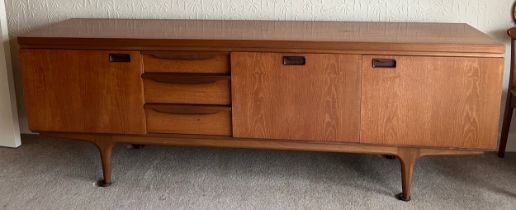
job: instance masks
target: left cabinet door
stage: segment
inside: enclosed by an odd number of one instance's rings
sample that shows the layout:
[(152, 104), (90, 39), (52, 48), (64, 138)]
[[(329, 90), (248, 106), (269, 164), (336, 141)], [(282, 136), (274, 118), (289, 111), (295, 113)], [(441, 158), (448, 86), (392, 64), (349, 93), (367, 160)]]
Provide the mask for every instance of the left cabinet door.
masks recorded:
[(85, 50), (59, 50), (21, 49), (20, 56), (24, 88), (25, 103), (28, 116), (29, 126), (35, 132), (70, 132), (95, 133), (142, 134), (146, 132), (144, 111), (143, 86), (141, 77), (142, 69), (140, 53), (133, 51), (107, 51)]

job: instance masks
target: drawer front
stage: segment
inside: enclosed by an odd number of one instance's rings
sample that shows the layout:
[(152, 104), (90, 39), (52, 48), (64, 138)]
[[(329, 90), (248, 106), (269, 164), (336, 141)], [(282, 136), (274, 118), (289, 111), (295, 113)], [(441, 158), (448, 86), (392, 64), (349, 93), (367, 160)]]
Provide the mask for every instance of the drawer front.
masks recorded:
[(144, 76), (144, 90), (146, 103), (164, 103), (187, 104), (199, 104), (222, 105), (228, 105), (231, 103), (230, 92), (230, 85), (229, 76), (199, 77), (165, 75), (163, 76), (153, 78)]
[(231, 120), (231, 107), (215, 106), (205, 106), (183, 105), (145, 105), (146, 116), (147, 120), (147, 131), (150, 133), (164, 133), (187, 134), (214, 135), (232, 136)]
[(161, 72), (184, 73), (214, 73), (225, 74), (229, 73), (229, 54), (225, 53), (194, 52), (143, 52), (143, 63), (145, 72)]
[(503, 58), (444, 57), (402, 56), (363, 56), (362, 68), (361, 143), (374, 144), (401, 145), (486, 149), (495, 149), (497, 143), (503, 64)]

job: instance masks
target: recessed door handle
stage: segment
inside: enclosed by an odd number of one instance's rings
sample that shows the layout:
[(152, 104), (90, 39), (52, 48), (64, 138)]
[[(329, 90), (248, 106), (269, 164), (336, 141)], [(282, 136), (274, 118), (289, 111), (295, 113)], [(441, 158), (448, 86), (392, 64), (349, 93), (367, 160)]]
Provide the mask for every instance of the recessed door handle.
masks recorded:
[(131, 62), (131, 56), (128, 54), (109, 54), (109, 59), (110, 63), (119, 62)]
[(372, 67), (375, 68), (396, 68), (396, 60), (394, 59), (372, 59)]
[(305, 65), (306, 63), (306, 58), (303, 56), (283, 56), (283, 64), (286, 65)]

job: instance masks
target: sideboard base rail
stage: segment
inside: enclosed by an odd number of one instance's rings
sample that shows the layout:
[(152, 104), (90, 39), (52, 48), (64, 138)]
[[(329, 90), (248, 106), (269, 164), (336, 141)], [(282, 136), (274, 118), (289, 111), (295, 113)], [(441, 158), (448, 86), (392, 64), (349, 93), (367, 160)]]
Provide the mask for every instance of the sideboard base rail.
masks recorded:
[(112, 153), (113, 147), (117, 144), (131, 144), (135, 145), (148, 144), (213, 147), (263, 149), (288, 150), (335, 152), (369, 154), (391, 155), (396, 157), (400, 160), (402, 179), (402, 193), (397, 194), (396, 198), (403, 201), (407, 201), (411, 200), (411, 190), (412, 180), (415, 164), (418, 159), (425, 156), (452, 155), (476, 155), (484, 153), (484, 150), (464, 150), (452, 148), (435, 148), (390, 146), (372, 145), (353, 143), (335, 143), (335, 144), (292, 141), (266, 140), (256, 139), (241, 139), (229, 137), (215, 137), (211, 138), (204, 136), (182, 135), (116, 135), (94, 134), (44, 133), (42, 135), (64, 139), (80, 140), (90, 142), (96, 145), (99, 150), (101, 158), (103, 173), (103, 179), (97, 182), (97, 186), (106, 187), (112, 184)]

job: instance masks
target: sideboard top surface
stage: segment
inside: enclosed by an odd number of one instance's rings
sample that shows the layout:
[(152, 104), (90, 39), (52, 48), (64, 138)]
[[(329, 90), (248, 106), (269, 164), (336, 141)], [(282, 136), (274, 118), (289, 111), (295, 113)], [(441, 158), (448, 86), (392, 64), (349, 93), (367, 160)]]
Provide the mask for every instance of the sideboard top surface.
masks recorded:
[(410, 51), (433, 52), (491, 53), (499, 54), (504, 52), (504, 46), (500, 43), (474, 28), (466, 24), (460, 23), (421, 23), (381, 22), (346, 22), (324, 21), (269, 21), (247, 20), (148, 20), (126, 19), (71, 19), (35, 30), (19, 37), (18, 40), (21, 46), (27, 48), (55, 47), (66, 48), (125, 48), (130, 47), (145, 49), (202, 47), (211, 48), (242, 49), (256, 48), (285, 49), (354, 50), (375, 51)]

